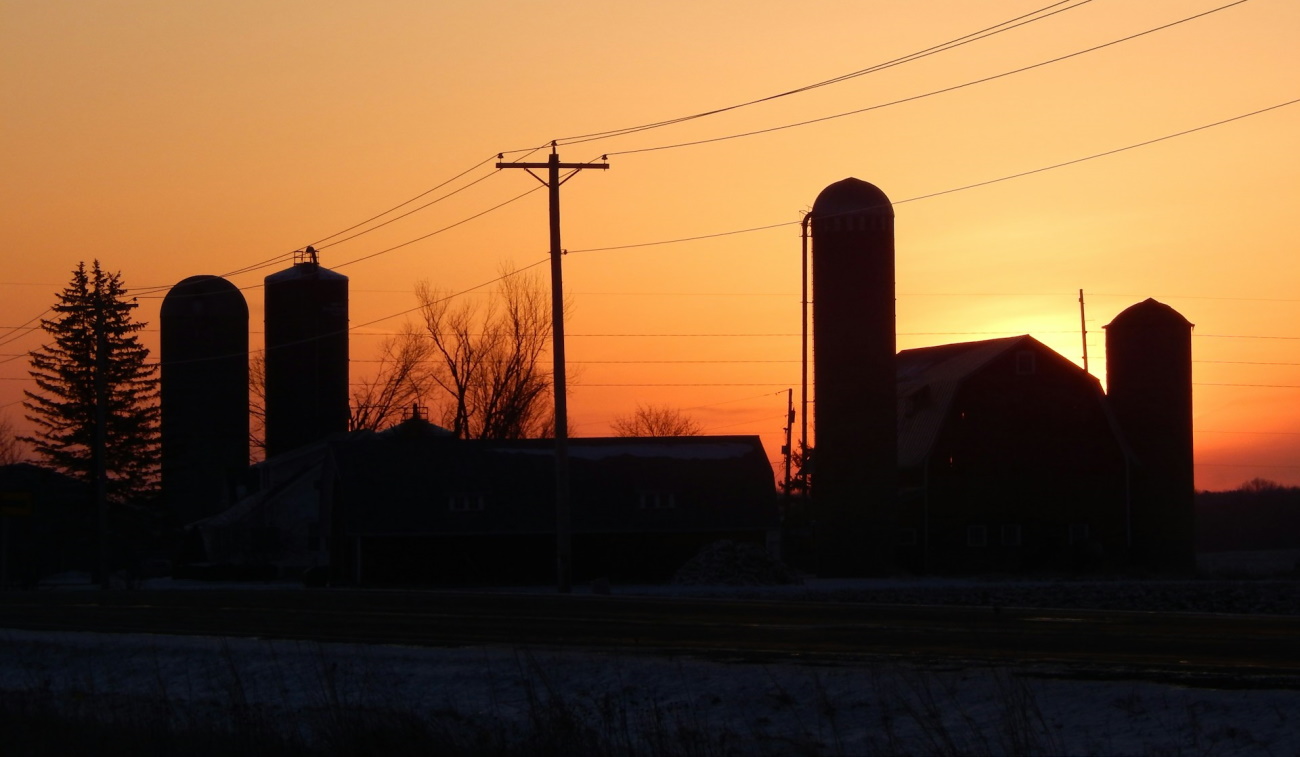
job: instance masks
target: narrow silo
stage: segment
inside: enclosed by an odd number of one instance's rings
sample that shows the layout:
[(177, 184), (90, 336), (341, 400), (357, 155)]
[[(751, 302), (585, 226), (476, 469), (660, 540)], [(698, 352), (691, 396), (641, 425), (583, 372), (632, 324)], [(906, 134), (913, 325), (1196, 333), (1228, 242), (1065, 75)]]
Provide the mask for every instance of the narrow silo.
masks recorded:
[(265, 437), (267, 457), (273, 457), (348, 429), (349, 415), (348, 312), (348, 277), (321, 267), (315, 250), (309, 247), (297, 255), (293, 266), (265, 278)]
[(1195, 570), (1195, 539), (1191, 338), (1193, 324), (1169, 306), (1150, 298), (1123, 311), (1106, 327), (1108, 400), (1137, 459), (1133, 475), (1130, 517), (1132, 548), (1137, 563), (1160, 570), (1187, 573)]
[(233, 488), (249, 465), (249, 315), (245, 298), (235, 285), (215, 275), (200, 275), (183, 279), (165, 295), (160, 312), (162, 490), (165, 502), (180, 523), (188, 523), (220, 511), (233, 501)]
[(851, 575), (882, 571), (890, 566), (896, 534), (897, 462), (894, 216), (891, 201), (879, 188), (863, 180), (848, 178), (828, 186), (818, 195), (811, 212), (812, 242), (814, 394), (813, 504), (816, 514), (819, 571), (825, 574)]

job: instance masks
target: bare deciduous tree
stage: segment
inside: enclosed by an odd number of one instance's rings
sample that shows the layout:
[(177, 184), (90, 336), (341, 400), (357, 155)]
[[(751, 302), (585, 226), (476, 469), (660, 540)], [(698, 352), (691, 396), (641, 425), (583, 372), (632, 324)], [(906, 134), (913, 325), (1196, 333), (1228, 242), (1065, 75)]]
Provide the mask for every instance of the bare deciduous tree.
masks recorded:
[(8, 416), (0, 416), (0, 465), (10, 465), (24, 460), (24, 447), (18, 436), (17, 430)]
[(379, 365), (372, 378), (360, 381), (352, 388), (350, 429), (380, 430), (399, 422), (407, 409), (419, 403), (429, 387), (429, 359), (433, 353), (433, 344), (411, 324), (406, 324), (396, 336), (385, 339), (379, 347)]
[(1249, 492), (1256, 493), (1280, 490), (1284, 488), (1280, 483), (1260, 477), (1256, 477), (1243, 483), (1239, 488), (1242, 492)]
[(638, 404), (637, 409), (631, 414), (616, 417), (610, 426), (617, 437), (671, 436), (697, 436), (703, 434), (703, 428), (700, 423), (680, 410), (667, 405), (659, 406)]
[(549, 296), (540, 278), (503, 268), (499, 297), (483, 306), (468, 302), (452, 307), (451, 298), (422, 281), (416, 289), (434, 359), (430, 375), (432, 384), (441, 390), (443, 423), (459, 438), (502, 439), (537, 437), (552, 425), (548, 399), (552, 386), (552, 374), (538, 363), (549, 345), (552, 333)]
[(265, 408), (266, 404), (265, 381), (265, 354), (261, 350), (250, 355), (249, 364), (249, 404), (250, 418), (249, 433), (250, 455), (253, 462), (259, 462), (266, 458), (265, 437)]

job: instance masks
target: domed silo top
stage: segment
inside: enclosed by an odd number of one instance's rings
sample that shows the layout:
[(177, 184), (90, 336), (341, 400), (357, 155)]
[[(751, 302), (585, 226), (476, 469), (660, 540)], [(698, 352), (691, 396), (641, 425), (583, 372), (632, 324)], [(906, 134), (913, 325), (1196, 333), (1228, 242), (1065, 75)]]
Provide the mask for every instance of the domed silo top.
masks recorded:
[(196, 275), (184, 279), (171, 288), (164, 298), (160, 311), (160, 319), (165, 320), (195, 316), (248, 318), (248, 309), (245, 299), (238, 287), (221, 277), (213, 275)]
[(1193, 324), (1171, 307), (1152, 298), (1133, 305), (1121, 312), (1105, 328), (1116, 328), (1123, 329), (1130, 328), (1171, 327), (1192, 328)]
[(850, 177), (829, 185), (819, 194), (814, 203), (811, 214), (814, 220), (827, 219), (839, 216), (864, 215), (893, 217), (892, 203), (884, 192), (871, 183), (855, 178)]

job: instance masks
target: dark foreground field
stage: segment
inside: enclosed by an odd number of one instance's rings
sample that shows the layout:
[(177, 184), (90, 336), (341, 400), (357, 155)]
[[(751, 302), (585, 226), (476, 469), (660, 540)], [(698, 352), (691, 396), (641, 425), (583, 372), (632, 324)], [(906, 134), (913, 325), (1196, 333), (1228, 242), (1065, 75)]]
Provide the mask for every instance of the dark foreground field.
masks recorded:
[(559, 596), (546, 592), (339, 591), (303, 589), (27, 592), (0, 596), (0, 631), (0, 729), (6, 736), (5, 754), (308, 754), (621, 755), (1092, 754), (1292, 754), (1300, 747), (1300, 615), (1025, 607), (1035, 595), (1049, 604), (1180, 600), (1282, 607), (1287, 582), (1226, 584), (1021, 583), (971, 584), (826, 585), (782, 590), (750, 589), (767, 597), (736, 599), (734, 590), (703, 587), (689, 591), (731, 596)]

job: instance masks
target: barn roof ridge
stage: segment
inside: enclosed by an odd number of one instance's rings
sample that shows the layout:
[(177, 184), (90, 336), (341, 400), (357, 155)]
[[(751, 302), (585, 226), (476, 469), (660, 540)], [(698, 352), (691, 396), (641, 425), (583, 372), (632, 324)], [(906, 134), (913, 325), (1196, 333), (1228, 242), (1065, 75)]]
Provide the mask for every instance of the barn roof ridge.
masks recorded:
[(1028, 341), (1043, 349), (1051, 349), (1031, 336), (1026, 334), (1015, 336), (910, 349), (899, 352), (897, 366), (898, 438), (898, 462), (901, 468), (919, 466), (929, 454), (958, 390), (967, 378), (996, 358)]

